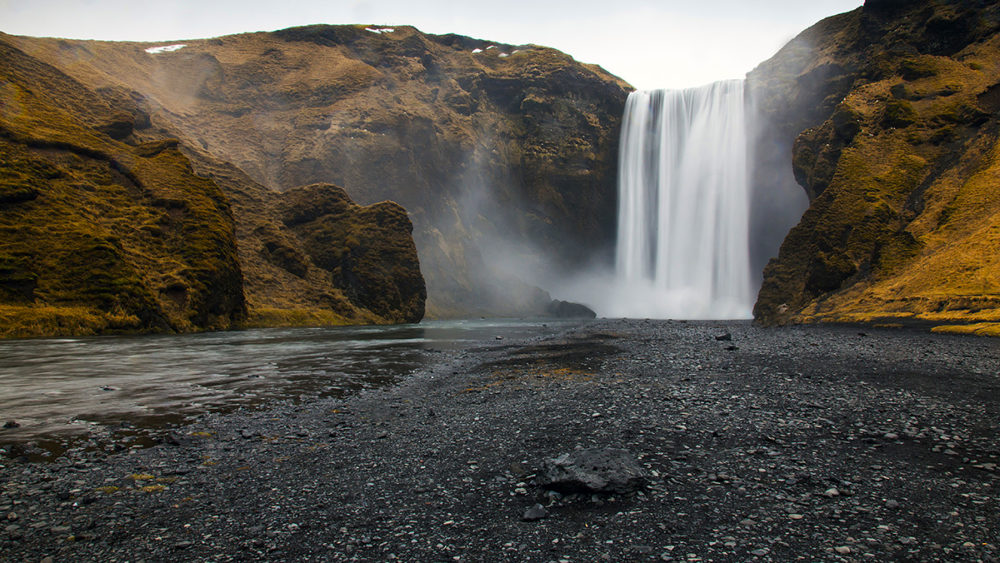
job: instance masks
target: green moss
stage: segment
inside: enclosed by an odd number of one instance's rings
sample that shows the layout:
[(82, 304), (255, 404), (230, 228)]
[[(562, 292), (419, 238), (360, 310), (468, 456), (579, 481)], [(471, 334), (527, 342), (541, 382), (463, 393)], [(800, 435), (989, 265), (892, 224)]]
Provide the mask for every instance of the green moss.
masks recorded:
[(913, 124), (916, 119), (916, 114), (910, 101), (899, 99), (893, 99), (886, 102), (881, 122), (884, 127), (904, 128)]
[[(358, 323), (359, 319), (352, 316), (342, 316), (331, 310), (318, 308), (306, 309), (255, 308), (248, 317), (245, 326), (252, 328), (278, 327), (340, 326)], [(369, 322), (375, 322), (374, 317)]]
[(937, 70), (932, 58), (926, 57), (907, 59), (901, 61), (899, 65), (899, 74), (906, 80), (916, 80), (931, 77), (937, 75)]
[[(0, 304), (5, 307), (0, 334), (14, 336), (130, 331), (195, 330), (231, 326), (242, 321), (245, 313), (232, 214), (225, 196), (213, 182), (194, 175), (189, 162), (177, 149), (176, 139), (132, 147), (112, 140), (127, 135), (127, 116), (115, 112), (98, 94), (0, 42), (0, 75), (7, 76), (7, 92), (15, 91), (21, 112), (0, 114)], [(183, 300), (162, 283), (169, 279), (181, 279), (186, 290)]]
[(951, 334), (973, 335), (980, 336), (1000, 337), (1000, 323), (973, 323), (975, 324), (951, 325), (940, 325), (932, 328), (932, 332), (938, 333)]
[(857, 272), (857, 267), (845, 254), (819, 252), (814, 255), (809, 267), (805, 286), (807, 290), (817, 295), (839, 289), (843, 283)]

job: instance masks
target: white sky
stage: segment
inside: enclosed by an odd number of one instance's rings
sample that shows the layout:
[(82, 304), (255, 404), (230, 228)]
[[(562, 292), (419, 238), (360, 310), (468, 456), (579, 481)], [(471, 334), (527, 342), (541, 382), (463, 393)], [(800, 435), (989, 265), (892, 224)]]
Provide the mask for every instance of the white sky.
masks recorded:
[(511, 0), (488, 3), (472, 0), (164, 0), (157, 2), (141, 0), (0, 0), (0, 31), (20, 35), (112, 40), (161, 41), (210, 37), (250, 31), (267, 31), (315, 23), (410, 25), (429, 33), (453, 33), (514, 44), (533, 43), (557, 48), (586, 63), (596, 63), (640, 89), (692, 87), (725, 78), (740, 78), (798, 33), (824, 17), (858, 8), (864, 0), (771, 0), (752, 2), (745, 0), (641, 0)]

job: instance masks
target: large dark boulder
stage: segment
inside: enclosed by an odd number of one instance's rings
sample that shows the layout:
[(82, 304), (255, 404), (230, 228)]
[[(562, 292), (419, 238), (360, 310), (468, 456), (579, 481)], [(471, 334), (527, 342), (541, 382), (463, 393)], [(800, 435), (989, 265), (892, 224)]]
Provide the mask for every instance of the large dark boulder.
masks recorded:
[(629, 493), (645, 487), (648, 477), (646, 470), (640, 465), (635, 456), (626, 450), (614, 448), (598, 449), (579, 449), (547, 460), (535, 481), (540, 487), (566, 493)]

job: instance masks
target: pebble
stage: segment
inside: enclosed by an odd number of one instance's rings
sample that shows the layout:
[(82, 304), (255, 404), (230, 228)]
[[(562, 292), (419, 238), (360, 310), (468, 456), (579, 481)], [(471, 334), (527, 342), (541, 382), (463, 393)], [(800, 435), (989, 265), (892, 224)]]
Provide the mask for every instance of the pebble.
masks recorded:
[(548, 510), (542, 504), (535, 504), (526, 510), (522, 515), (521, 520), (527, 522), (531, 522), (543, 519), (549, 516)]

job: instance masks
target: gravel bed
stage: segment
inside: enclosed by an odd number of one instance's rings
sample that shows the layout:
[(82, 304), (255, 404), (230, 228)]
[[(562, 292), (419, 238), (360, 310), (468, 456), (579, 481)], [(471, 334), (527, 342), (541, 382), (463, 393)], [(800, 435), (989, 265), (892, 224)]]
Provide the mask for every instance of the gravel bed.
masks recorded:
[[(394, 387), (343, 398), (276, 404), (263, 409), (209, 415), (168, 435), (157, 445), (111, 453), (74, 449), (49, 464), (7, 458), (0, 462), (0, 559), (7, 561), (661, 561), (999, 561), (1000, 553), (1000, 340), (895, 329), (823, 326), (764, 329), (742, 322), (596, 321), (543, 340), (505, 342), (446, 355), (441, 362)], [(645, 486), (628, 492), (556, 492), (537, 484), (547, 460), (579, 449), (625, 449), (645, 472)]]

